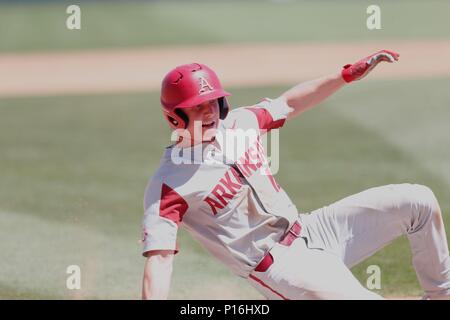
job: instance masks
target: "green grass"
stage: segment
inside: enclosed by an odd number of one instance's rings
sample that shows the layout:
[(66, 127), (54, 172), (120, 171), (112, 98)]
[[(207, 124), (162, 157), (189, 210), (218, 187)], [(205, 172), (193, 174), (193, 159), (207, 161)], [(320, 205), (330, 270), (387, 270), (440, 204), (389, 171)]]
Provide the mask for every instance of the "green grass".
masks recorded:
[(371, 31), (366, 28), (366, 8), (374, 2), (367, 0), (355, 1), (294, 1), (283, 3), (277, 3), (269, 1), (234, 1), (126, 2), (128, 3), (98, 1), (93, 3), (81, 2), (82, 29), (77, 31), (65, 29), (67, 3), (51, 3), (35, 5), (0, 5), (0, 51), (56, 50), (88, 48), (173, 45), (240, 42), (336, 41), (387, 39), (433, 39), (450, 38), (450, 23), (448, 17), (450, 10), (450, 2), (437, 0), (377, 1), (381, 8), (382, 29)]
[[(0, 250), (5, 258), (0, 263), (0, 298), (95, 298), (139, 298), (141, 275), (144, 260), (140, 255), (140, 238), (143, 190), (149, 177), (156, 168), (163, 148), (169, 141), (169, 131), (160, 113), (157, 93), (144, 94), (99, 95), (91, 96), (0, 99), (0, 233), (2, 237)], [(290, 123), (281, 132), (281, 166), (276, 178), (286, 190), (301, 211), (309, 211), (369, 187), (390, 183), (413, 182), (426, 184), (434, 190), (444, 211), (446, 224), (450, 231), (450, 178), (448, 163), (450, 158), (449, 93), (450, 79), (410, 81), (366, 81), (350, 86), (322, 105)], [(176, 259), (171, 298), (207, 299), (212, 298), (261, 298), (259, 294), (244, 281), (235, 277), (211, 257), (182, 229), (179, 240), (182, 249)], [(402, 238), (352, 270), (365, 285), (367, 265), (378, 264), (382, 272), (382, 294), (399, 295), (421, 294), (410, 261), (409, 247)], [(266, 96), (274, 97), (282, 92), (282, 87), (230, 90), (234, 94), (231, 98), (232, 105), (248, 105)], [(82, 268), (82, 290), (75, 292), (65, 289), (66, 267), (73, 263)]]

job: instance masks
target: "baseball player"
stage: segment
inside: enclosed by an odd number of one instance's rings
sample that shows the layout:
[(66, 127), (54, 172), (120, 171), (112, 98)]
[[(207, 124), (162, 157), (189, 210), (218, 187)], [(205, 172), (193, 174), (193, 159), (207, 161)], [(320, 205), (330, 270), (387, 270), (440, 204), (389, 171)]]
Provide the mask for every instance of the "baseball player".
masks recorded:
[(166, 299), (169, 292), (174, 255), (179, 251), (176, 239), (178, 229), (182, 224), (199, 243), (237, 275), (244, 278), (267, 299), (380, 299), (381, 297), (363, 287), (352, 274), (349, 269), (402, 235), (407, 235), (411, 248), (413, 265), (426, 298), (448, 298), (450, 294), (450, 261), (446, 235), (439, 205), (432, 191), (426, 186), (415, 184), (392, 184), (369, 189), (308, 213), (299, 211), (273, 176), (262, 141), (265, 133), (281, 127), (290, 120), (323, 101), (346, 84), (364, 77), (381, 62), (395, 62), (400, 56), (393, 51), (381, 50), (353, 64), (348, 64), (335, 74), (297, 85), (274, 99), (265, 99), (253, 106), (230, 109), (226, 96), (230, 96), (222, 87), (216, 74), (206, 65), (196, 63), (179, 66), (168, 73), (162, 82), (161, 99), (164, 116), (175, 133), (176, 141), (165, 149), (159, 168), (149, 182), (144, 195), (143, 242), (143, 254), (146, 258), (143, 281), (142, 295), (143, 299)]

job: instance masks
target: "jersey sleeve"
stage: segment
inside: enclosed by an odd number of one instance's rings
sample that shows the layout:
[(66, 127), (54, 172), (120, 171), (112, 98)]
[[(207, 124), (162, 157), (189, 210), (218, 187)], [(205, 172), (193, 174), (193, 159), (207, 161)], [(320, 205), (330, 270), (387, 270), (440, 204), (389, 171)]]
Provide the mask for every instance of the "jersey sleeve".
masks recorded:
[(293, 111), (293, 108), (289, 107), (284, 98), (279, 98), (275, 99), (271, 99), (267, 98), (262, 101), (254, 106), (245, 108), (251, 111), (256, 116), (258, 123), (259, 129), (266, 131), (282, 127), (286, 120), (289, 113)]
[(178, 228), (188, 208), (187, 202), (171, 187), (164, 183), (152, 181), (147, 188), (145, 193), (144, 200), (143, 235), (143, 255), (146, 256), (150, 251), (159, 250), (172, 250), (176, 253), (178, 252), (177, 237)]

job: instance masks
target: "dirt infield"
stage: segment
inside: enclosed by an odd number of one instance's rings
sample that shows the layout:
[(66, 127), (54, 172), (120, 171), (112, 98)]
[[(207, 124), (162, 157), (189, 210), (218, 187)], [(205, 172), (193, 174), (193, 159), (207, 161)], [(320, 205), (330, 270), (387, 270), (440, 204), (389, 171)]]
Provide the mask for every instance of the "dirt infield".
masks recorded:
[(335, 71), (341, 66), (382, 48), (397, 50), (401, 55), (400, 62), (388, 68), (383, 66), (369, 77), (373, 79), (396, 79), (450, 76), (450, 65), (447, 61), (450, 56), (450, 40), (430, 41), (395, 41), (334, 43), (270, 44), (210, 45), (196, 46), (110, 50), (98, 50), (58, 53), (6, 54), (0, 55), (0, 68), (2, 75), (0, 79), (0, 97), (103, 93), (116, 92), (157, 90), (164, 74), (173, 66), (194, 61), (205, 63), (217, 70), (225, 86), (255, 86), (281, 84), (293, 84), (299, 81), (316, 77)]

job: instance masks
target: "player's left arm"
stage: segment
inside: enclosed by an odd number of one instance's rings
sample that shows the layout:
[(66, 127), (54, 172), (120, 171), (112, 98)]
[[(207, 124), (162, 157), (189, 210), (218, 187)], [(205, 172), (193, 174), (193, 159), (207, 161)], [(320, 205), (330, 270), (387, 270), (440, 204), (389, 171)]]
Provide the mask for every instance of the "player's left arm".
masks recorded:
[(282, 94), (280, 98), (285, 100), (287, 104), (293, 110), (287, 115), (287, 119), (290, 119), (317, 105), (326, 99), (347, 83), (361, 79), (373, 70), (380, 62), (385, 61), (391, 63), (398, 60), (399, 54), (395, 52), (386, 50), (382, 50), (360, 60), (353, 64), (348, 64), (343, 67), (342, 71), (317, 79), (299, 84)]

